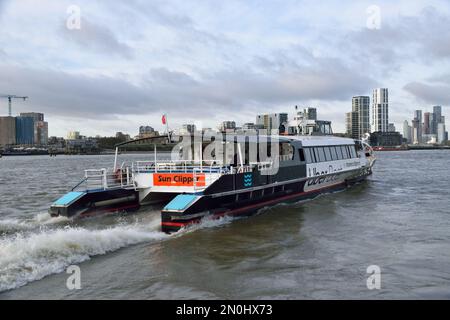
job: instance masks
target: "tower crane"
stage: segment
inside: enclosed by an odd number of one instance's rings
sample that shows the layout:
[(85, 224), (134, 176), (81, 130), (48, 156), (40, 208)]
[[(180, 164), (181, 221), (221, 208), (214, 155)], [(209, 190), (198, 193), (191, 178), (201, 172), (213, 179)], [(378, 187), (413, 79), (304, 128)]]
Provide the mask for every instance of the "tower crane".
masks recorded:
[(26, 96), (7, 95), (4, 95), (0, 94), (0, 98), (7, 98), (8, 100), (9, 105), (8, 112), (9, 116), (12, 116), (12, 99), (23, 99), (24, 101), (29, 98)]

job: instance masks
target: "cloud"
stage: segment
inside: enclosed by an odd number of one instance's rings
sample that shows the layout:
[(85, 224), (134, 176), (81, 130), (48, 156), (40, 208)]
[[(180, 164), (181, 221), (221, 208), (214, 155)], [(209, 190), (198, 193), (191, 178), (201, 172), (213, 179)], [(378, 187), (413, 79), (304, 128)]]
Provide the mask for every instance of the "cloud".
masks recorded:
[(437, 105), (450, 105), (450, 85), (440, 84), (435, 84), (433, 85), (420, 82), (411, 82), (405, 85), (404, 89), (413, 95), (417, 98), (424, 102)]
[(130, 0), (112, 5), (107, 2), (78, 0), (82, 12), (81, 30), (65, 29), (66, 9), (71, 1), (46, 1), (37, 8), (30, 5), (32, 1), (10, 2), (4, 7), (5, 0), (0, 0), (0, 16), (7, 8), (10, 21), (1, 20), (0, 78), (0, 90), (31, 96), (26, 103), (16, 103), (16, 109), (43, 111), (55, 121), (70, 118), (97, 121), (103, 120), (104, 127), (117, 128), (117, 119), (149, 119), (163, 111), (176, 114), (180, 122), (190, 119), (207, 121), (229, 119), (254, 121), (254, 115), (263, 112), (289, 111), (292, 105), (316, 106), (324, 119), (344, 121), (344, 113), (351, 110), (351, 97), (355, 95), (369, 95), (375, 86), (389, 87), (392, 105), (391, 115), (401, 122), (400, 113), (419, 100), (442, 104), (446, 97), (445, 90), (450, 84), (440, 73), (450, 67), (450, 34), (446, 29), (450, 25), (449, 4), (435, 1), (436, 8), (425, 7), (429, 2), (423, 0), (410, 4), (406, 0), (394, 4), (381, 0), (382, 22), (380, 31), (365, 28), (366, 3), (344, 5), (339, 1), (330, 1), (326, 8), (312, 1), (286, 1), (278, 3), (265, 2), (257, 5), (240, 1), (215, 2), (170, 0)]
[(96, 52), (108, 55), (112, 54), (121, 56), (128, 59), (132, 57), (132, 49), (124, 43), (119, 41), (114, 33), (106, 27), (91, 22), (85, 18), (81, 18), (81, 29), (68, 29), (64, 23), (64, 25), (61, 30), (61, 35), (69, 41), (76, 43), (81, 49), (86, 50), (84, 49), (92, 50)]
[(5, 8), (8, 1), (9, 0), (0, 0), (0, 20), (1, 22), (4, 11), (4, 7)]
[(123, 80), (106, 77), (90, 77), (82, 75), (76, 75), (64, 72), (23, 68), (11, 66), (0, 66), (0, 87), (7, 92), (31, 97), (24, 106), (29, 110), (34, 110), (48, 113), (55, 115), (78, 117), (83, 119), (90, 118), (108, 117), (112, 114), (137, 113), (141, 112), (149, 96), (141, 89)]
[(349, 32), (344, 36), (340, 42), (340, 46), (356, 61), (371, 68), (375, 72), (379, 72), (384, 75), (399, 71), (408, 62), (412, 61), (430, 64), (445, 61), (450, 61), (450, 34), (447, 29), (450, 24), (450, 17), (431, 6), (423, 8), (417, 15), (399, 15), (395, 18), (383, 20), (380, 29), (374, 29), (362, 28), (358, 30)]
[(6, 66), (0, 66), (0, 86), (8, 91), (15, 91), (20, 87), (20, 94), (30, 96), (29, 104), (36, 109), (56, 115), (95, 119), (122, 114), (149, 114), (169, 110), (176, 112), (184, 112), (194, 117), (214, 115), (216, 109), (220, 109), (229, 112), (238, 112), (244, 108), (254, 108), (256, 113), (257, 106), (274, 107), (278, 105), (292, 104), (310, 100), (347, 100), (356, 92), (365, 92), (374, 83), (365, 76), (353, 73), (337, 61), (330, 60), (317, 69), (312, 67), (299, 67), (264, 73), (250, 70), (232, 70), (209, 74), (197, 79), (187, 73), (160, 68), (152, 69), (139, 81), (139, 85), (132, 84), (124, 79), (100, 76), (87, 76), (52, 70), (43, 70)]

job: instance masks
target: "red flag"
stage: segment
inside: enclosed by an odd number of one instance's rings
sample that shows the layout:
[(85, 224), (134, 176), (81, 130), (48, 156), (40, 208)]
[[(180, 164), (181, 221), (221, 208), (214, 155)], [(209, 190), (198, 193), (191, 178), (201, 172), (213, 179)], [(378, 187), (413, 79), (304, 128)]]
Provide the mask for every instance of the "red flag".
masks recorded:
[(163, 115), (162, 118), (162, 124), (165, 125), (166, 123), (166, 115)]

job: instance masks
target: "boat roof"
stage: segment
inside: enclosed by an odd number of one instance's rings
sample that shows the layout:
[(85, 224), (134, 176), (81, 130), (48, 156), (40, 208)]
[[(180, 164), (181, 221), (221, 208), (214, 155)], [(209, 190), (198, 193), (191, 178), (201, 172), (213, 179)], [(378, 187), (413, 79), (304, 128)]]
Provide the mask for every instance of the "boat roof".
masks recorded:
[(295, 135), (231, 135), (227, 135), (224, 140), (230, 142), (232, 141), (244, 143), (245, 142), (251, 142), (255, 143), (274, 140), (277, 140), (281, 142), (292, 142), (296, 141), (301, 143), (302, 146), (319, 146), (342, 145), (350, 145), (355, 143), (355, 140), (351, 138), (345, 138), (341, 137), (333, 136)]
[[(247, 134), (249, 135), (241, 134), (228, 134), (223, 137), (223, 141), (242, 143), (248, 142), (257, 143), (266, 141), (277, 140), (281, 142), (291, 142), (296, 141), (300, 142), (302, 146), (319, 146), (342, 145), (347, 145), (354, 144), (354, 139), (327, 135), (322, 136), (320, 135), (265, 135)], [(153, 143), (158, 140), (168, 138), (167, 134), (162, 136), (159, 136), (130, 140), (116, 145), (116, 147), (121, 147), (130, 144)], [(218, 137), (212, 134), (212, 137), (218, 138)]]
[(303, 147), (304, 146), (312, 146), (333, 145), (345, 145), (354, 144), (355, 140), (351, 138), (347, 138), (334, 136), (312, 136), (306, 135), (304, 136), (284, 136), (288, 139), (291, 139), (295, 141), (301, 141)]

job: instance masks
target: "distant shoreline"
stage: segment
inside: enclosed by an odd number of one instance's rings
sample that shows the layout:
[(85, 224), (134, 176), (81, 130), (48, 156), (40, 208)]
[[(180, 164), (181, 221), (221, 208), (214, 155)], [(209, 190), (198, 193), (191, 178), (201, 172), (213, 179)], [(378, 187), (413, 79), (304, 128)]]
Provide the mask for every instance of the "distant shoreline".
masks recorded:
[[(51, 157), (62, 156), (97, 156), (101, 155), (110, 156), (114, 156), (115, 152), (99, 152), (97, 153), (82, 153), (78, 154), (62, 153), (51, 153), (53, 154), (47, 153), (11, 153), (1, 154), (0, 152), (0, 156), (6, 157), (17, 156), (21, 157), (30, 156), (47, 156)], [(153, 154), (153, 151), (128, 151), (124, 152), (119, 152), (119, 155), (128, 154)], [(162, 151), (157, 151), (158, 154), (167, 154), (171, 152), (171, 151), (164, 150)]]

